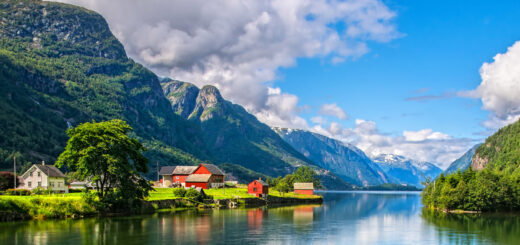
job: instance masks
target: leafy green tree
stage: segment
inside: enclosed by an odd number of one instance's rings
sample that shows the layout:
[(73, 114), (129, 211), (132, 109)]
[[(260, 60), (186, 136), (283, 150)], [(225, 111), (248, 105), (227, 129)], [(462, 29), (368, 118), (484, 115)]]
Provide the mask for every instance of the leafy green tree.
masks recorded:
[(142, 152), (146, 150), (144, 146), (137, 140), (129, 137), (127, 134), (133, 130), (126, 122), (115, 118), (114, 120), (96, 123), (97, 122), (90, 123), (88, 122), (67, 130), (67, 134), (69, 138), (65, 149), (58, 158), (56, 165), (60, 167), (66, 166), (83, 180), (92, 181), (95, 185), (100, 200), (106, 201), (107, 197), (114, 198), (114, 194), (117, 194), (117, 198), (124, 200), (143, 199), (148, 193), (152, 189), (149, 183), (139, 174), (148, 172), (147, 164), (149, 160), (143, 156)]
[(276, 186), (275, 185), (275, 190), (276, 190), (283, 194), (286, 193), (290, 192), (292, 189), (290, 185), (287, 180), (287, 179), (284, 178), (282, 181), (278, 182)]
[(315, 171), (311, 169), (312, 168), (306, 166), (302, 166), (297, 169), (292, 175), (292, 184), (296, 182), (312, 182), (314, 186), (314, 188), (318, 189), (322, 187), (321, 185), (321, 181), (318, 177)]

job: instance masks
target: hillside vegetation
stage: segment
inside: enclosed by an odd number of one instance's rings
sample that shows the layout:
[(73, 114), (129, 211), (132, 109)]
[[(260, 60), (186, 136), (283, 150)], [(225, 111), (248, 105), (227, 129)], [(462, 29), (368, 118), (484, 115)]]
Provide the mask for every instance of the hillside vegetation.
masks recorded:
[(459, 171), (451, 174), (441, 176), (429, 184), (423, 191), (423, 203), (428, 206), (448, 210), (489, 211), (520, 211), (520, 171), (519, 167), (520, 153), (520, 121), (503, 128), (487, 139), (484, 144), (477, 148), (472, 161), (472, 167), (463, 172)]

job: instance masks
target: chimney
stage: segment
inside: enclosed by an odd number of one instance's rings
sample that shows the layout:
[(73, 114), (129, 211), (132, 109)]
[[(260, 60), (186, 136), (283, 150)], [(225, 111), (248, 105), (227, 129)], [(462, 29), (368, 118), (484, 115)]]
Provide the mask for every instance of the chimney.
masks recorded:
[(45, 161), (42, 160), (42, 165), (45, 165)]
[(260, 176), (259, 178), (260, 182), (262, 180)]

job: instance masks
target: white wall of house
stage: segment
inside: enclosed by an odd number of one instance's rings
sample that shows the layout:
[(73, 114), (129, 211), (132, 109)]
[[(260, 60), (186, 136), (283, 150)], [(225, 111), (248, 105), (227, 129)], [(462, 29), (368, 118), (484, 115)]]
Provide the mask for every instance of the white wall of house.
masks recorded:
[(49, 177), (43, 172), (39, 168), (32, 166), (27, 172), (22, 175), (23, 183), (17, 188), (22, 189), (27, 189), (32, 190), (36, 188), (40, 187), (44, 189), (49, 189), (53, 191), (60, 192), (68, 192), (68, 186), (65, 185), (65, 178), (61, 177)]

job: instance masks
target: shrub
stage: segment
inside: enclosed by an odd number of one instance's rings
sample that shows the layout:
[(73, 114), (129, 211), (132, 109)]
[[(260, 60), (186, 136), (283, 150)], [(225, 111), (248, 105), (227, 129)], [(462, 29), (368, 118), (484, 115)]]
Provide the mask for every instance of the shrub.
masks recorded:
[(196, 190), (196, 189), (191, 188), (187, 190), (185, 196), (187, 198), (200, 202), (204, 199), (204, 194)]
[(173, 193), (176, 197), (184, 197), (187, 191), (183, 188), (174, 188)]
[(45, 189), (41, 187), (38, 187), (32, 190), (32, 194), (39, 195), (47, 195), (52, 193), (52, 191), (47, 189)]
[(5, 193), (8, 195), (14, 195), (23, 196), (27, 196), (31, 194), (32, 193), (28, 190), (24, 189), (8, 189)]

